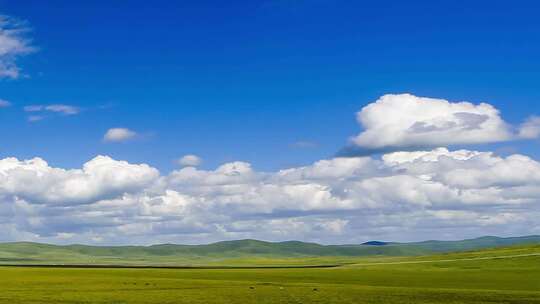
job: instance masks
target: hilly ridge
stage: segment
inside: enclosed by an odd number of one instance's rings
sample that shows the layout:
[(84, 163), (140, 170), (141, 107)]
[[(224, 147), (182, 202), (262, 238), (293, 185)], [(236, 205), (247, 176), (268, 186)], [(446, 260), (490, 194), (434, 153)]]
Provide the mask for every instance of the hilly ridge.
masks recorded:
[(457, 241), (429, 241), (409, 243), (390, 243), (375, 241), (357, 245), (324, 245), (295, 241), (278, 242), (274, 243), (256, 240), (249, 240), (225, 241), (203, 245), (189, 245), (163, 244), (147, 246), (100, 246), (78, 245), (56, 245), (26, 242), (4, 243), (0, 245), (0, 263), (8, 264), (125, 264), (197, 264), (221, 260), (245, 258), (249, 257), (275, 259), (326, 257), (345, 257), (388, 256), (412, 256), (472, 250), (494, 247), (540, 243), (540, 236), (531, 236), (504, 238), (489, 236), (479, 238)]

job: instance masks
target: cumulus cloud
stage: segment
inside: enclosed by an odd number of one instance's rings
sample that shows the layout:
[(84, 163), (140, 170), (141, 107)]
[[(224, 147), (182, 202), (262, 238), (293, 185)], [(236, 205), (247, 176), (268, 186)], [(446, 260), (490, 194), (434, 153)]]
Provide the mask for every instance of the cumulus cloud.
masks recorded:
[[(2, 225), (11, 235), (39, 240), (123, 243), (196, 242), (249, 237), (276, 240), (296, 238), (324, 242), (360, 242), (370, 239), (404, 240), (439, 237), (458, 238), (486, 234), (528, 234), (540, 230), (537, 218), (540, 214), (540, 162), (522, 155), (501, 157), (489, 152), (463, 150), (451, 151), (443, 147), (434, 150), (389, 153), (379, 157), (336, 158), (318, 161), (310, 165), (271, 172), (257, 171), (247, 162), (229, 162), (209, 171), (188, 166), (163, 175), (149, 165), (128, 163), (100, 156), (83, 165), (82, 169), (65, 169), (52, 167), (41, 159), (21, 160), (10, 158), (0, 160), (0, 216)], [(4, 231), (3, 239), (9, 238)]]
[(182, 157), (177, 161), (180, 166), (187, 167), (194, 167), (198, 166), (202, 163), (202, 159), (199, 157), (195, 155), (189, 154), (190, 155), (185, 155)]
[(519, 131), (515, 132), (512, 127), (502, 119), (498, 110), (490, 104), (484, 103), (475, 104), (468, 102), (452, 102), (442, 99), (419, 97), (409, 94), (389, 94), (366, 106), (357, 115), (357, 119), (364, 130), (357, 136), (352, 139), (353, 146), (342, 154), (369, 154), (375, 152), (386, 152), (402, 150), (416, 150), (420, 148), (430, 148), (442, 146), (476, 144), (499, 142), (523, 138), (534, 138), (540, 135), (540, 124), (538, 118), (532, 118), (521, 126)]
[(11, 79), (19, 78), (21, 74), (20, 68), (17, 64), (17, 60), (22, 56), (32, 52), (35, 50), (31, 45), (29, 40), (26, 36), (28, 29), (24, 23), (8, 16), (0, 15), (0, 78), (13, 78)]
[(540, 135), (540, 117), (538, 116), (534, 116), (532, 117), (531, 117), (520, 126), (519, 131), (519, 137), (525, 139), (531, 139), (538, 138)]
[(117, 161), (105, 156), (99, 156), (83, 165), (83, 169), (75, 169), (69, 170), (51, 167), (43, 159), (39, 158), (23, 161), (13, 158), (0, 159), (0, 192), (5, 196), (10, 196), (14, 198), (23, 199), (27, 202), (33, 204), (68, 205), (93, 203), (108, 198), (113, 198), (120, 194), (134, 192), (144, 188), (157, 178), (159, 174), (157, 170), (144, 164), (138, 165), (133, 165), (123, 161)]
[(136, 132), (126, 128), (112, 128), (108, 130), (107, 131), (104, 136), (104, 140), (108, 142), (124, 142), (132, 139), (137, 136)]

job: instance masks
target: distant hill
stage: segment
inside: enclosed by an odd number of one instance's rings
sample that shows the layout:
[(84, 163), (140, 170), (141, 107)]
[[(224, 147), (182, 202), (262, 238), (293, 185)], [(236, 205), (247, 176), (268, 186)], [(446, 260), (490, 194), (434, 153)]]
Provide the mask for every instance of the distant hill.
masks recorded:
[(375, 241), (369, 241), (361, 244), (362, 245), (379, 246), (384, 246), (389, 244), (391, 244), (387, 242)]
[(383, 256), (409, 256), (471, 250), (522, 244), (535, 244), (540, 243), (540, 236), (532, 236), (505, 238), (487, 236), (479, 238), (457, 241), (430, 241), (410, 243), (393, 243), (373, 241), (357, 245), (324, 245), (295, 241), (279, 242), (275, 243), (255, 240), (224, 241), (205, 245), (187, 245), (165, 244), (149, 246), (119, 246), (55, 245), (25, 242), (6, 243), (0, 244), (0, 264), (42, 264), (46, 263), (85, 264), (139, 263), (152, 264), (198, 264), (208, 261), (216, 261), (249, 257), (281, 259), (294, 258), (323, 257), (346, 257)]

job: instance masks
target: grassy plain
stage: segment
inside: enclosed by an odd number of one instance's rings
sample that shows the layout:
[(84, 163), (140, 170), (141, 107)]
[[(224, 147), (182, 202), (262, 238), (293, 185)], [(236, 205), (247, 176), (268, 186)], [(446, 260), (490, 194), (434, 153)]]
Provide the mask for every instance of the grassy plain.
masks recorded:
[[(540, 303), (540, 245), (523, 246), (428, 256), (406, 257), (372, 257), (349, 259), (324, 257), (324, 263), (346, 263), (342, 266), (332, 268), (246, 269), (119, 269), (8, 267), (0, 267), (0, 303), (384, 303)], [(294, 259), (272, 260), (246, 258), (229, 260), (221, 266), (239, 266), (267, 264), (274, 265), (282, 264), (313, 265), (318, 259)]]

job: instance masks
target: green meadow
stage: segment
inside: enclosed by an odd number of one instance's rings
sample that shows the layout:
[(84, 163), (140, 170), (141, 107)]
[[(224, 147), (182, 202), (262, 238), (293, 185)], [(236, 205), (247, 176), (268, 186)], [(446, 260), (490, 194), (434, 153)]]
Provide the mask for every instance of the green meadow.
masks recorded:
[[(69, 268), (21, 267), (8, 266), (0, 267), (0, 303), (540, 303), (540, 245), (521, 245), (509, 247), (452, 253), (425, 255), (411, 257), (391, 256), (300, 258), (239, 258), (223, 261), (221, 265), (232, 268), (170, 269)], [(329, 268), (234, 268), (239, 265), (313, 265), (318, 262), (341, 265)]]

